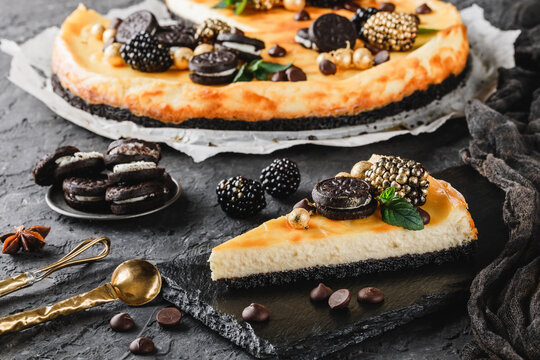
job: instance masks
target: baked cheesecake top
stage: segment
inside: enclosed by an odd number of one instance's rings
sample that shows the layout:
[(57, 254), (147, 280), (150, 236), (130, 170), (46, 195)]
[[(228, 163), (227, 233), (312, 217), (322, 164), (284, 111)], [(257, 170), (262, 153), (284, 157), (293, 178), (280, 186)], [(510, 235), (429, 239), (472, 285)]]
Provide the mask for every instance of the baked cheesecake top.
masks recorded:
[[(294, 14), (281, 8), (256, 12), (248, 10), (240, 16), (234, 16), (232, 9), (210, 9), (216, 2), (212, 0), (168, 0), (168, 4), (173, 10), (177, 9), (188, 18), (200, 19), (217, 13), (246, 30), (246, 35), (266, 42), (266, 48), (261, 54), (264, 60), (284, 64), (293, 63), (306, 73), (308, 81), (288, 82), (256, 81), (235, 83), (222, 86), (208, 86), (196, 84), (190, 80), (188, 71), (172, 69), (162, 73), (147, 73), (136, 71), (127, 66), (112, 66), (103, 58), (103, 42), (91, 35), (91, 28), (96, 24), (108, 26), (109, 20), (81, 5), (66, 19), (55, 42), (53, 53), (53, 71), (58, 77), (63, 87), (90, 103), (126, 108), (136, 115), (147, 116), (158, 120), (177, 124), (192, 118), (218, 118), (228, 120), (256, 121), (277, 118), (288, 118), (351, 115), (399, 101), (418, 90), (425, 90), (431, 85), (440, 83), (451, 75), (458, 75), (465, 67), (469, 50), (465, 27), (460, 18), (458, 10), (452, 5), (436, 0), (426, 1), (433, 11), (429, 14), (419, 15), (422, 27), (438, 29), (436, 33), (418, 35), (411, 51), (390, 53), (390, 61), (366, 70), (340, 70), (333, 76), (324, 76), (318, 69), (316, 51), (304, 48), (295, 42), (294, 38), (298, 29), (309, 26), (310, 21), (293, 21)], [(411, 12), (425, 1), (407, 0), (395, 0), (396, 11)], [(333, 12), (350, 18), (352, 13), (345, 10), (334, 11), (327, 9), (308, 7), (312, 20), (326, 13)], [(278, 59), (269, 57), (267, 50), (276, 44), (286, 49), (287, 55)], [(375, 1), (360, 1), (361, 6), (377, 6)]]

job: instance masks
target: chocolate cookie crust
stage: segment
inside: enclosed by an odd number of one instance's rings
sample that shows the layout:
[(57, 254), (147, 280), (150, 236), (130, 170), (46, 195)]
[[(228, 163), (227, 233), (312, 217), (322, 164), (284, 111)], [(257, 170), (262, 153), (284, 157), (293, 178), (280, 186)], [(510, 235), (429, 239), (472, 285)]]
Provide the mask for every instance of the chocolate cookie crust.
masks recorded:
[(392, 103), (380, 108), (355, 115), (347, 115), (335, 117), (330, 116), (322, 117), (305, 117), (289, 119), (277, 118), (265, 121), (254, 122), (238, 120), (231, 121), (217, 118), (195, 118), (187, 120), (179, 124), (165, 123), (148, 117), (135, 115), (128, 110), (101, 104), (90, 104), (81, 98), (75, 95), (68, 90), (63, 88), (57, 76), (53, 75), (51, 80), (54, 91), (73, 106), (95, 115), (116, 121), (130, 121), (145, 127), (160, 127), (193, 128), (219, 130), (281, 131), (294, 131), (328, 129), (349, 126), (371, 124), (380, 119), (397, 114), (403, 111), (413, 110), (426, 105), (450, 92), (459, 86), (468, 71), (468, 66), (457, 76), (451, 75), (440, 84), (430, 86), (424, 91), (417, 91), (399, 102)]

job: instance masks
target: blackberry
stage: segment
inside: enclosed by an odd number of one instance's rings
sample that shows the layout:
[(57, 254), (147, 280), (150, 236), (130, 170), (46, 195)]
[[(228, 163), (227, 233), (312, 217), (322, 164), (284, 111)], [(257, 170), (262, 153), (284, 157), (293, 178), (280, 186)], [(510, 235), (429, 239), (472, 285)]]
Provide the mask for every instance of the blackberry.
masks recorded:
[(135, 70), (143, 72), (163, 72), (168, 70), (173, 64), (173, 60), (167, 47), (161, 44), (152, 36), (146, 32), (140, 32), (134, 36), (126, 43), (121, 46), (120, 50), (120, 54), (126, 64)]
[(356, 12), (351, 19), (351, 21), (354, 25), (359, 36), (360, 38), (362, 35), (363, 27), (365, 23), (368, 19), (370, 17), (378, 12), (378, 9), (372, 7), (364, 8), (360, 7)]
[(266, 207), (265, 195), (260, 182), (240, 176), (236, 176), (225, 180), (220, 181), (216, 189), (218, 202), (223, 210), (228, 214), (234, 217), (248, 217), (256, 214)]
[(308, 1), (311, 5), (315, 7), (328, 8), (341, 7), (345, 1), (346, 0), (308, 0)]
[(281, 159), (276, 159), (268, 166), (261, 171), (260, 179), (262, 184), (262, 186), (267, 193), (274, 197), (281, 198), (291, 195), (298, 189), (301, 178), (297, 164), (288, 158), (283, 158)]

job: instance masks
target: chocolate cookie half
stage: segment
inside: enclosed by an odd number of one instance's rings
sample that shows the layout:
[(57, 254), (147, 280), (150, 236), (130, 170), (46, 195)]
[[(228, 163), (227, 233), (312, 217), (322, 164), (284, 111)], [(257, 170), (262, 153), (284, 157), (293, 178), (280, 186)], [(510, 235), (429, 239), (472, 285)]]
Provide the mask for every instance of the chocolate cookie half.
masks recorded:
[(164, 185), (158, 181), (148, 181), (137, 184), (122, 186), (113, 186), (108, 188), (106, 192), (106, 201), (110, 202), (110, 208), (112, 213), (117, 214), (127, 214), (145, 212), (156, 208), (160, 206), (165, 202), (164, 189)]
[(237, 69), (238, 62), (236, 54), (229, 51), (213, 51), (194, 56), (189, 63), (189, 70), (194, 71), (190, 75), (190, 79), (195, 83), (206, 85), (217, 85), (230, 83), (234, 79)]
[(341, 48), (346, 48), (348, 42), (348, 46), (353, 50), (356, 42), (357, 34), (353, 23), (348, 19), (342, 16), (332, 13), (328, 13), (317, 18), (311, 25), (309, 29), (309, 39), (315, 44), (319, 51), (327, 52)]
[(96, 152), (77, 152), (73, 154), (61, 157), (55, 160), (57, 166), (54, 172), (55, 178), (59, 181), (71, 176), (81, 176), (94, 175), (98, 174), (105, 169), (103, 157), (103, 154)]
[(108, 147), (107, 152), (104, 156), (105, 165), (111, 169), (117, 164), (141, 161), (158, 163), (161, 157), (161, 149), (159, 144), (138, 139), (127, 138), (113, 141)]
[(154, 15), (149, 11), (145, 10), (141, 10), (133, 13), (124, 19), (120, 24), (117, 29), (115, 38), (117, 42), (124, 43), (128, 42), (132, 37), (141, 32), (145, 32), (151, 34), (149, 35), (154, 35), (159, 26), (157, 21)]
[(312, 192), (313, 199), (316, 204), (318, 213), (330, 219), (337, 220), (348, 220), (366, 217), (372, 214), (376, 210), (378, 202), (371, 196), (371, 186), (362, 179), (353, 177), (337, 177), (323, 180), (316, 184)]
[(164, 168), (158, 168), (155, 162), (138, 161), (136, 162), (118, 164), (113, 167), (113, 172), (108, 174), (108, 179), (111, 184), (122, 183), (136, 183), (149, 180), (160, 179), (164, 173)]
[(106, 190), (109, 185), (107, 176), (103, 175), (98, 175), (98, 176), (86, 178), (84, 177), (71, 177), (64, 180), (62, 186), (64, 193), (64, 199), (69, 206), (75, 209), (88, 212), (105, 210), (107, 208), (107, 204), (105, 201), (105, 196)]
[(71, 156), (79, 151), (79, 149), (73, 146), (66, 146), (57, 148), (53, 153), (48, 154), (40, 160), (34, 167), (32, 172), (34, 181), (37, 185), (43, 186), (47, 186), (55, 184), (56, 179), (54, 175), (55, 170), (57, 167), (56, 160), (62, 157)]
[(217, 50), (224, 50), (234, 52), (239, 58), (248, 62), (261, 58), (261, 51), (265, 48), (265, 44), (263, 41), (245, 36), (240, 34), (225, 33), (221, 33), (217, 36), (215, 45)]

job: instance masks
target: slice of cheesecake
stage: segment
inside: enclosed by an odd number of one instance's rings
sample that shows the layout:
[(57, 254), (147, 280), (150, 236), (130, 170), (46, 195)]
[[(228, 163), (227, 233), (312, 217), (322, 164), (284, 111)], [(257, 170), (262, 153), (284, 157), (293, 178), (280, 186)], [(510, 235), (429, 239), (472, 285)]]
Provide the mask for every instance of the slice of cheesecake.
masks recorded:
[(366, 218), (351, 220), (332, 220), (320, 215), (311, 216), (308, 229), (299, 230), (292, 227), (285, 216), (270, 220), (257, 227), (214, 248), (209, 259), (213, 280), (240, 287), (250, 287), (291, 282), (302, 279), (321, 279), (331, 277), (347, 277), (361, 274), (415, 267), (435, 263), (454, 261), (469, 254), (477, 237), (477, 231), (463, 196), (447, 182), (428, 176), (429, 186), (426, 203), (421, 207), (432, 217), (422, 230), (414, 231), (390, 225), (382, 221), (381, 213), (379, 209)]

